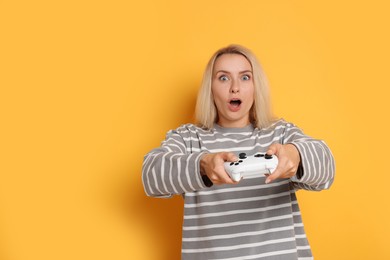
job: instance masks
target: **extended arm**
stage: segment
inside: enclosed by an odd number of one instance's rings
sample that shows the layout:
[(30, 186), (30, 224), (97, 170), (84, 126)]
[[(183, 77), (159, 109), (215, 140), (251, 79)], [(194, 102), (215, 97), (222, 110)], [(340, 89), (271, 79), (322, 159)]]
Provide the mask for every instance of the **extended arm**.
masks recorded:
[(169, 197), (175, 194), (182, 194), (186, 192), (199, 190), (206, 187), (200, 174), (200, 160), (204, 152), (190, 153), (187, 152), (186, 142), (180, 134), (175, 131), (170, 131), (167, 135), (166, 139), (162, 144), (162, 146), (149, 152), (144, 158), (142, 173), (142, 178), (145, 192), (148, 196), (159, 197)]
[(269, 153), (278, 155), (279, 161), (279, 165), (272, 175), (267, 178), (267, 182), (270, 182), (278, 178), (290, 178), (293, 182), (294, 187), (298, 189), (304, 189), (317, 191), (329, 188), (333, 182), (335, 171), (335, 165), (333, 156), (330, 150), (324, 141), (311, 138), (303, 134), (301, 130), (293, 125), (287, 124), (286, 130), (284, 133), (283, 144), (274, 144), (270, 146)]

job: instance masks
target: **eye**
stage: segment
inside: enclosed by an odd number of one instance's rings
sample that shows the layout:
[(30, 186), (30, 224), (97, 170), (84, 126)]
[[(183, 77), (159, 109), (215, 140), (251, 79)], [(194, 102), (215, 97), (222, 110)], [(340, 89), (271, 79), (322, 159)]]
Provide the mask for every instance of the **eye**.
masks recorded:
[(227, 81), (229, 78), (225, 75), (223, 75), (219, 77), (219, 80), (223, 81)]
[(248, 75), (243, 75), (242, 78), (242, 80), (247, 81), (251, 79), (252, 78)]

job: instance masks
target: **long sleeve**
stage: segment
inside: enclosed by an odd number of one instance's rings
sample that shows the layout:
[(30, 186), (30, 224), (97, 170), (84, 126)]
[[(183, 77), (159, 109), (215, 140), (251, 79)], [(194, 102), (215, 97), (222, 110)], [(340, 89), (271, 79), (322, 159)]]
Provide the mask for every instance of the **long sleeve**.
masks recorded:
[(329, 148), (324, 141), (312, 138), (305, 135), (303, 133), (299, 128), (291, 124), (287, 124), (284, 141), (285, 144), (290, 143), (296, 146), (300, 154), (301, 160), (301, 164), (298, 176), (294, 176), (292, 179), (294, 188), (318, 191), (329, 188), (333, 182), (335, 174), (335, 164), (333, 156)]
[(142, 178), (145, 192), (148, 196), (157, 197), (170, 197), (174, 194), (181, 194), (198, 190), (205, 188), (206, 186), (202, 180), (199, 167), (201, 157), (205, 152), (198, 152), (188, 153), (188, 146), (191, 142), (191, 137), (188, 131), (180, 131), (176, 130), (168, 132), (165, 140), (160, 147), (149, 152), (144, 158), (142, 173)]

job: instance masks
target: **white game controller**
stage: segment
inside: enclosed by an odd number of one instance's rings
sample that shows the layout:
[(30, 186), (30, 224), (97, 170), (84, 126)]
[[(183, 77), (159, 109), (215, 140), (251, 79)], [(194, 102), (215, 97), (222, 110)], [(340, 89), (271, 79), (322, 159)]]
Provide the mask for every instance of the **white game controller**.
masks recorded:
[(224, 165), (226, 171), (229, 175), (234, 181), (238, 181), (242, 178), (254, 177), (258, 176), (264, 176), (264, 174), (271, 174), (276, 168), (278, 164), (278, 158), (274, 155), (270, 155), (259, 153), (247, 157), (245, 153), (239, 153), (239, 160), (232, 162), (225, 162)]

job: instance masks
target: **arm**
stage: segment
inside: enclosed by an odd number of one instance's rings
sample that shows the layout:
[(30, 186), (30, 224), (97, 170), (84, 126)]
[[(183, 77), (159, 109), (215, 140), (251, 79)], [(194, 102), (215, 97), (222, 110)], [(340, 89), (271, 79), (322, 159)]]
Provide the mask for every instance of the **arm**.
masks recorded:
[(202, 177), (200, 173), (200, 160), (204, 152), (188, 153), (186, 142), (179, 132), (175, 131), (169, 131), (165, 140), (160, 147), (149, 152), (144, 158), (142, 170), (142, 179), (145, 191), (148, 196), (157, 197), (170, 197), (174, 194), (182, 194), (186, 192), (199, 190), (205, 188), (206, 186), (202, 180)]
[(270, 182), (278, 178), (291, 178), (293, 186), (298, 189), (302, 189), (319, 191), (330, 187), (333, 182), (335, 169), (334, 159), (329, 148), (324, 141), (311, 138), (303, 134), (301, 130), (295, 126), (287, 123), (284, 133), (284, 137), (282, 140), (282, 144), (274, 144), (270, 146), (269, 153), (278, 155), (279, 161), (279, 165), (272, 175), (267, 178), (267, 181)]

